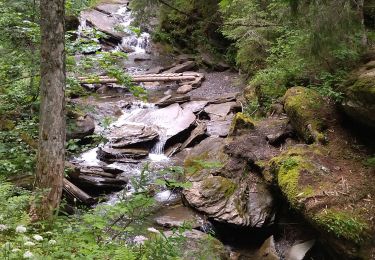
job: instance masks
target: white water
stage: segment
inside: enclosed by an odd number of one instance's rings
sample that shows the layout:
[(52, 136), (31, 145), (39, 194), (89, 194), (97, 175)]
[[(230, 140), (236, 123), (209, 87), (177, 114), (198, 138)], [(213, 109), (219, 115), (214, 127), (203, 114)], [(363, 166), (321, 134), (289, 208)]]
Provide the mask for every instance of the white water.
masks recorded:
[[(163, 168), (169, 165), (169, 158), (164, 155), (164, 147), (167, 139), (164, 137), (165, 130), (156, 127), (159, 119), (147, 117), (150, 112), (157, 109), (154, 104), (147, 103), (139, 101), (132, 104), (130, 108), (123, 109), (123, 114), (102, 133), (105, 136), (111, 132), (114, 128), (118, 128), (126, 124), (154, 125), (160, 136), (159, 140), (151, 150), (148, 158), (144, 160), (140, 160), (138, 164), (113, 163), (108, 165), (110, 167), (120, 169), (124, 171), (123, 175), (130, 178), (140, 176), (141, 171), (144, 164), (150, 162), (150, 165), (154, 170)], [(135, 51), (128, 55), (147, 53), (150, 46), (150, 35), (145, 32), (138, 34), (134, 32), (135, 30), (131, 26), (133, 19), (131, 12), (125, 5), (117, 11), (115, 16), (119, 21), (119, 27), (127, 34), (123, 38), (121, 43), (114, 50), (127, 50), (131, 49)], [(74, 159), (82, 165), (89, 166), (101, 166), (106, 164), (97, 159), (97, 154), (98, 148), (94, 148), (86, 152)], [(123, 191), (109, 196), (107, 204), (114, 204), (124, 197), (130, 196), (134, 191), (130, 181)], [(170, 191), (164, 191), (159, 193), (155, 196), (157, 201), (162, 202), (167, 202), (178, 197)], [(94, 30), (87, 25), (86, 20), (82, 19), (78, 31), (78, 37), (85, 37), (85, 31)], [(152, 173), (151, 178), (158, 177)]]
[(150, 34), (146, 32), (143, 32), (138, 35), (132, 27), (131, 24), (133, 23), (134, 19), (130, 10), (126, 7), (123, 7), (118, 10), (116, 14), (120, 17), (121, 21), (120, 26), (128, 36), (123, 37), (121, 43), (118, 48), (125, 51), (129, 49), (129, 48), (134, 50), (134, 53), (146, 53), (150, 46)]

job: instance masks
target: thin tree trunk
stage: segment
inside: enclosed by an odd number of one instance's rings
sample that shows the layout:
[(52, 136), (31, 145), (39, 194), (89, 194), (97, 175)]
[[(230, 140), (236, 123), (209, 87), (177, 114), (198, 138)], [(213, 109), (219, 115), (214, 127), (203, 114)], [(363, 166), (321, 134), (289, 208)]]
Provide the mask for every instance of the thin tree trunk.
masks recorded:
[(65, 154), (65, 105), (64, 90), (66, 81), (65, 68), (65, 50), (64, 0), (40, 0), (41, 20), (41, 65), (40, 69), (41, 73), (40, 91), (41, 105), (40, 112), (39, 141), (37, 159), (36, 188), (36, 193), (38, 196), (31, 208), (30, 214), (33, 221), (47, 219), (52, 216), (53, 212), (59, 205), (63, 187), (63, 181)]
[(362, 34), (361, 43), (363, 47), (366, 47), (368, 43), (368, 41), (366, 31), (364, 15), (364, 0), (358, 0), (357, 3), (357, 10), (359, 18), (361, 25), (362, 31), (363, 29)]

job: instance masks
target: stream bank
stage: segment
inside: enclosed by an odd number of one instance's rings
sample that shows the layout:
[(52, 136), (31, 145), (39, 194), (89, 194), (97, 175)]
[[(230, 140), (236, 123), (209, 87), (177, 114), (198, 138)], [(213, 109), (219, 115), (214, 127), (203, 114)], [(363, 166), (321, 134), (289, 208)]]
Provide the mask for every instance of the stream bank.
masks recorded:
[[(329, 232), (330, 219), (326, 222), (318, 222), (314, 216), (335, 210), (348, 201), (334, 202), (331, 196), (338, 197), (339, 192), (348, 193), (346, 184), (351, 177), (343, 174), (362, 167), (348, 156), (349, 163), (321, 150), (321, 146), (305, 145), (312, 142), (325, 143), (326, 138), (334, 145), (322, 149), (354, 151), (337, 144), (340, 138), (350, 140), (344, 133), (333, 136), (331, 131), (340, 134), (341, 128), (338, 122), (322, 128), (313, 119), (318, 115), (315, 107), (302, 107), (292, 99), (304, 95), (304, 89), (292, 89), (285, 98), (284, 106), (280, 111), (265, 119), (255, 121), (240, 113), (244, 102), (241, 96), (243, 86), (236, 84), (238, 75), (232, 71), (218, 72), (206, 72), (198, 68), (193, 60), (188, 56), (175, 57), (157, 52), (153, 47), (148, 34), (122, 34), (114, 30), (117, 22), (129, 26), (130, 13), (126, 8), (125, 0), (118, 4), (105, 4), (85, 12), (83, 26), (88, 24), (112, 36), (106, 48), (118, 48), (129, 53), (129, 59), (123, 63), (129, 74), (180, 73), (194, 71), (204, 74), (205, 80), (194, 86), (185, 95), (176, 92), (187, 84), (172, 82), (164, 83), (154, 82), (143, 84), (149, 94), (148, 102), (141, 102), (115, 84), (85, 84), (86, 88), (99, 93), (97, 97), (73, 100), (76, 104), (93, 107), (86, 115), (94, 121), (96, 133), (103, 133), (109, 141), (71, 161), (76, 168), (70, 180), (92, 197), (125, 188), (125, 193), (132, 193), (129, 178), (139, 176), (143, 164), (148, 163), (153, 172), (174, 164), (194, 168), (186, 177), (193, 185), (183, 191), (183, 203), (189, 207), (181, 206), (180, 194), (167, 189), (154, 192), (156, 201), (164, 205), (155, 218), (155, 223), (168, 229), (180, 225), (185, 220), (193, 220), (194, 228), (205, 232), (212, 230), (231, 252), (231, 259), (336, 259), (336, 252), (343, 251), (348, 258), (358, 256), (358, 245), (349, 234), (344, 248), (335, 247), (335, 236), (348, 234)], [(370, 197), (359, 194), (348, 199), (365, 203), (375, 193), (368, 187)], [(102, 129), (101, 120), (109, 116), (117, 119), (106, 129)], [(342, 188), (330, 187), (332, 179), (340, 179)], [(109, 195), (109, 203), (116, 203), (117, 193)], [(337, 115), (319, 115), (319, 118), (337, 118)], [(345, 215), (343, 221), (357, 220)], [(361, 172), (367, 183), (368, 172)], [(204, 165), (203, 161), (216, 163), (210, 166)], [(322, 178), (312, 178), (308, 171)], [(299, 114), (306, 109), (314, 113)], [(365, 183), (358, 183), (353, 186), (358, 188)], [(310, 104), (320, 104), (315, 99)], [(362, 231), (351, 229), (347, 232)], [(295, 258), (291, 258), (290, 254), (296, 254)], [(326, 105), (322, 103), (317, 110)]]

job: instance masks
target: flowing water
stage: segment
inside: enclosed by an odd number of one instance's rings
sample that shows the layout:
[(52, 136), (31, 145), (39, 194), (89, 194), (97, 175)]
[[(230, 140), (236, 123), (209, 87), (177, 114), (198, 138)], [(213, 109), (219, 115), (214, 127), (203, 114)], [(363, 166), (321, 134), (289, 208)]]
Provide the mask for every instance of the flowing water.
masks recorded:
[[(133, 101), (131, 106), (122, 109), (122, 115), (106, 129), (97, 133), (106, 137), (115, 129), (127, 124), (135, 124), (147, 126), (153, 123), (160, 137), (153, 148), (150, 151), (148, 158), (140, 160), (136, 163), (113, 163), (106, 166), (120, 169), (124, 171), (123, 175), (130, 178), (139, 176), (144, 165), (148, 164), (151, 169), (155, 171), (159, 170), (172, 164), (172, 160), (164, 155), (164, 147), (167, 140), (164, 134), (167, 130), (157, 127), (158, 118), (153, 118), (145, 117), (146, 114), (157, 109), (154, 104), (140, 101)], [(130, 62), (126, 65), (128, 73), (142, 73), (145, 69), (132, 61), (132, 57), (149, 53), (151, 47), (150, 34), (146, 32), (139, 32), (131, 26), (133, 19), (131, 12), (125, 5), (114, 14), (119, 23), (120, 30), (124, 31), (126, 35), (114, 50), (119, 51), (133, 50), (128, 54)], [(86, 152), (75, 158), (73, 161), (85, 166), (104, 166), (106, 164), (97, 158), (97, 152), (99, 148), (97, 147)], [(176, 198), (177, 195), (167, 189), (155, 195), (156, 201), (165, 202)], [(115, 204), (119, 197), (125, 194), (130, 194), (134, 190), (130, 182), (122, 192), (110, 195), (107, 203)], [(86, 31), (94, 30), (87, 25), (87, 21), (81, 18), (81, 23), (78, 29), (79, 38)], [(101, 144), (99, 147), (105, 145)]]

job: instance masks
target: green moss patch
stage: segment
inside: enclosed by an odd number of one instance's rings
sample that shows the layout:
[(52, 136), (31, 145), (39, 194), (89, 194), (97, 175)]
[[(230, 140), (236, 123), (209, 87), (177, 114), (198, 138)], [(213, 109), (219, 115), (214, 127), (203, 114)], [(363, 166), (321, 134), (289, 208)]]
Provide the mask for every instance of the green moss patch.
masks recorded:
[(327, 108), (325, 102), (318, 92), (314, 91), (314, 90), (302, 87), (294, 87), (287, 91), (284, 97), (284, 108), (290, 119), (292, 124), (299, 134), (306, 142), (310, 143), (315, 141), (318, 142), (325, 142), (325, 136), (323, 131), (326, 127), (326, 123), (323, 114)]
[(229, 132), (230, 135), (234, 135), (238, 133), (240, 130), (249, 129), (254, 129), (254, 124), (253, 120), (244, 114), (242, 113), (237, 113), (234, 118), (231, 125)]
[(223, 195), (226, 197), (230, 197), (235, 191), (237, 187), (237, 185), (233, 182), (230, 179), (219, 176), (214, 176), (204, 180), (202, 186), (203, 189), (212, 189), (217, 190), (218, 193)]
[(294, 155), (286, 154), (275, 158), (272, 160), (271, 164), (273, 164), (273, 171), (276, 176), (277, 181), (278, 185), (293, 207), (299, 208), (301, 206), (299, 202), (300, 199), (308, 196), (313, 193), (312, 187), (310, 185), (307, 189), (299, 185), (300, 175), (302, 171), (307, 171), (312, 168), (311, 164), (307, 161), (300, 155)]
[(358, 217), (353, 215), (353, 213), (349, 213), (341, 211), (329, 210), (325, 210), (313, 217), (313, 221), (319, 226), (330, 233), (332, 233), (338, 238), (343, 238), (356, 243), (356, 244), (360, 244), (367, 239), (368, 235), (367, 233), (369, 229), (368, 225)]

